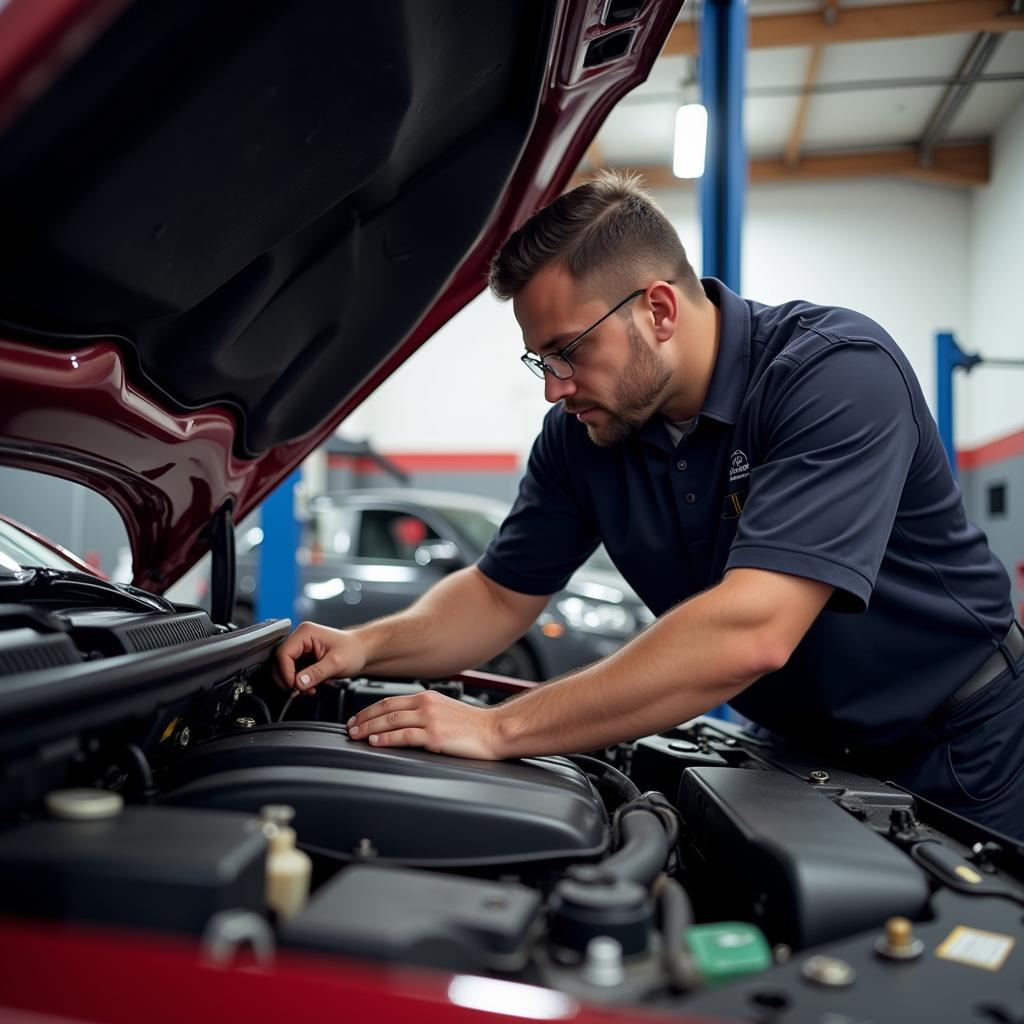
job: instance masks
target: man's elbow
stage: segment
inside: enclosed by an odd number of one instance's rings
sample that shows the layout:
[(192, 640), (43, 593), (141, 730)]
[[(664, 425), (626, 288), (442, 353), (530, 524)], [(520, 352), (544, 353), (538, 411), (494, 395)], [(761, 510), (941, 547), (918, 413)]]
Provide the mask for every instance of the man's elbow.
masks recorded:
[(739, 670), (738, 674), (746, 685), (764, 676), (781, 670), (789, 661), (796, 646), (783, 632), (768, 628), (753, 631), (745, 637), (741, 645)]

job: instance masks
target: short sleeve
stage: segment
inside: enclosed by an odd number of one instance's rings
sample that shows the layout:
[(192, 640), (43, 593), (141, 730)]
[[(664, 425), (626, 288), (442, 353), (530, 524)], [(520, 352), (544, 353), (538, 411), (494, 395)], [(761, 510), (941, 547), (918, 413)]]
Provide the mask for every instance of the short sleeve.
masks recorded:
[(552, 594), (562, 589), (572, 574), (595, 549), (599, 540), (592, 516), (573, 485), (573, 461), (567, 449), (568, 442), (563, 428), (564, 412), (556, 407), (547, 414), (540, 434), (534, 443), (515, 504), (478, 563), (478, 568), (496, 582), (514, 591), (535, 595)]
[(762, 458), (751, 468), (750, 487), (725, 568), (760, 568), (814, 579), (837, 588), (829, 608), (861, 612), (867, 607), (896, 518), (906, 479), (920, 438), (910, 392), (901, 367), (883, 346), (869, 341), (831, 341), (799, 365), (791, 363), (762, 411)]

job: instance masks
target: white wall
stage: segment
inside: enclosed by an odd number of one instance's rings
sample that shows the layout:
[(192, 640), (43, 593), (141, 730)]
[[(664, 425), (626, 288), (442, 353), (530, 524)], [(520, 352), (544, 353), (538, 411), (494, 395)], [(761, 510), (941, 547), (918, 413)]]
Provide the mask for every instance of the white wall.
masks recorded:
[(486, 290), (430, 339), (343, 423), (341, 435), (354, 440), (369, 439), (381, 452), (508, 452), (527, 453), (546, 408), (542, 383), (518, 362), (523, 350), (522, 339), (510, 303), (500, 303)]
[[(959, 334), (967, 327), (968, 238), (970, 233), (970, 196), (964, 190), (881, 179), (760, 186), (749, 190), (742, 245), (742, 292), (746, 297), (773, 304), (796, 298), (857, 309), (879, 322), (905, 351), (921, 381), (927, 400), (935, 403), (934, 333), (947, 327)], [(657, 196), (683, 237), (695, 238), (688, 251), (699, 273), (700, 264), (695, 201), (689, 194), (670, 193)]]
[[(743, 293), (767, 303), (796, 298), (853, 307), (875, 318), (898, 340), (918, 372), (927, 399), (935, 404), (934, 333), (945, 328), (965, 339), (972, 331), (970, 292), (974, 274), (972, 210), (989, 208), (965, 190), (883, 179), (759, 187), (750, 191), (743, 244)], [(347, 421), (342, 432), (352, 438), (369, 437), (382, 451), (431, 452), (515, 451), (525, 455), (545, 409), (541, 384), (516, 362), (523, 345), (509, 304), (498, 304), (486, 292), (447, 325)], [(696, 202), (692, 189), (658, 194), (699, 273), (701, 260)], [(1006, 229), (1001, 267), (1003, 279), (1008, 282), (1021, 263), (1011, 258), (1011, 230)], [(999, 206), (1010, 202), (997, 194), (998, 182), (991, 187), (992, 222), (1000, 223)], [(1007, 345), (1014, 341), (1020, 350), (1021, 327), (1011, 334), (1008, 314), (1001, 330)], [(967, 421), (965, 388), (958, 387), (958, 423)], [(1020, 289), (1014, 298), (1019, 326), (1022, 300)], [(1017, 165), (1024, 168), (1024, 154), (1017, 139)], [(1024, 200), (1017, 190), (1017, 211)]]
[[(967, 329), (959, 343), (964, 350), (994, 357), (1024, 359), (1024, 194), (1024, 104), (1004, 125), (994, 140), (992, 178), (988, 188), (976, 190), (972, 199), (973, 229), (970, 250), (969, 315)], [(958, 393), (964, 396), (965, 417), (957, 429), (961, 445), (972, 446), (1024, 428), (1024, 368), (981, 368), (957, 382)]]

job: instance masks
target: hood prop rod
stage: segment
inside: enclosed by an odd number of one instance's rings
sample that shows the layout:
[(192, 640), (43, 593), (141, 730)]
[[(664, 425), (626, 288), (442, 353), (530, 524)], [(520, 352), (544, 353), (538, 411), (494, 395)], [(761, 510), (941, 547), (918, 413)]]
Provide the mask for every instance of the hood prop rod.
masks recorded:
[(236, 581), (236, 558), (235, 535), (231, 502), (226, 502), (215, 514), (210, 524), (211, 554), (211, 618), (216, 625), (227, 625), (233, 617)]

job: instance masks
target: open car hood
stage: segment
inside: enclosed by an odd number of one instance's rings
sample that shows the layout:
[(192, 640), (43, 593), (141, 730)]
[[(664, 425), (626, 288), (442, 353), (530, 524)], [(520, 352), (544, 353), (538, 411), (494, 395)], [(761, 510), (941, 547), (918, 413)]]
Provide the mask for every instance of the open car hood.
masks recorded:
[(161, 592), (209, 549), (211, 521), (226, 509), (236, 522), (255, 506), (385, 378), (484, 286), (488, 259), (510, 231), (563, 188), (613, 104), (646, 76), (681, 6), (681, 0), (651, 0), (619, 25), (606, 22), (625, 6), (587, 0), (481, 4), (472, 0), (386, 0), (362, 6), (281, 0), (236, 6), (184, 0), (171, 4), (12, 0), (0, 13), (0, 218), (6, 229), (0, 263), (0, 462), (73, 479), (102, 493), (119, 509), (129, 533), (138, 585)]

